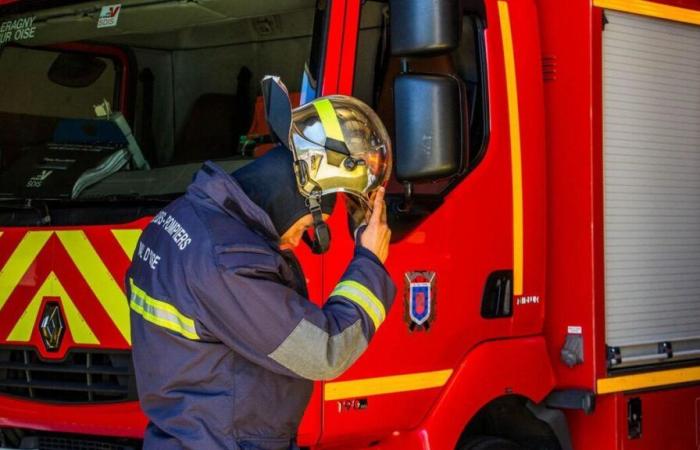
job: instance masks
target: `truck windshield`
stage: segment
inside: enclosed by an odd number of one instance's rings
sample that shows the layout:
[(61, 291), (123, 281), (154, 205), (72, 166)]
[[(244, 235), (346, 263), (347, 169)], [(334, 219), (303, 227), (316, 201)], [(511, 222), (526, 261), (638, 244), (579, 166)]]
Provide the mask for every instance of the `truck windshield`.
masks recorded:
[(222, 0), (199, 2), (126, 0), (120, 5), (73, 4), (14, 16), (0, 18), (0, 88), (0, 199), (35, 199), (74, 202), (109, 199), (170, 198), (182, 193), (203, 161), (213, 160), (231, 172), (273, 147), (265, 122), (259, 82), (266, 73), (280, 76), (288, 87), (295, 105), (299, 103), (302, 80), (311, 48), (315, 10), (314, 0), (286, 0), (271, 2), (233, 2)]

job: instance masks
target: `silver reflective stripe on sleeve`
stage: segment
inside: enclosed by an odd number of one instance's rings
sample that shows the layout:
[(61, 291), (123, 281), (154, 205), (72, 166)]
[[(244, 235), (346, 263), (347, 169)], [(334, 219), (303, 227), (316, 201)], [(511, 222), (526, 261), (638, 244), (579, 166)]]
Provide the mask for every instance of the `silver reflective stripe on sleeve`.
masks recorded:
[(196, 331), (193, 319), (183, 314), (176, 308), (172, 305), (161, 300), (151, 297), (144, 291), (135, 285), (132, 279), (130, 279), (130, 287), (131, 291), (130, 302), (131, 309), (148, 321), (156, 325), (167, 329), (181, 335), (186, 338), (198, 341), (199, 337)]
[(376, 331), (386, 318), (386, 311), (384, 306), (380, 300), (366, 287), (358, 282), (350, 280), (346, 280), (337, 284), (330, 296), (341, 296), (351, 301), (357, 305), (369, 316), (373, 323)]
[(363, 332), (360, 319), (339, 334), (331, 336), (325, 331), (303, 318), (292, 332), (276, 350), (268, 356), (275, 361), (301, 377), (313, 380), (326, 380), (336, 378), (346, 370), (364, 351), (368, 344)]

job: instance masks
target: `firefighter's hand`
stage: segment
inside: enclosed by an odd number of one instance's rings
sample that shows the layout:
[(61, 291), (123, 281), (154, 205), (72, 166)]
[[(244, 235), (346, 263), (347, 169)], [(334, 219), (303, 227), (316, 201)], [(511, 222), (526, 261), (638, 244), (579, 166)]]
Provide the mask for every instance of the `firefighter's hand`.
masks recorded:
[(386, 206), (384, 200), (385, 189), (381, 186), (376, 192), (372, 200), (372, 212), (367, 221), (367, 226), (360, 236), (360, 241), (361, 245), (374, 253), (383, 264), (387, 260), (391, 231), (388, 227), (386, 217)]

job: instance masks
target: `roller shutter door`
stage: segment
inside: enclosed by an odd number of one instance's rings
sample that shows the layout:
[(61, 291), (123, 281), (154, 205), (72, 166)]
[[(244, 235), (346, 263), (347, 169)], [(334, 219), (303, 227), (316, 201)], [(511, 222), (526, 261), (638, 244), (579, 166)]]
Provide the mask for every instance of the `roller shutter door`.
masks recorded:
[(606, 10), (607, 23), (603, 33), (603, 80), (605, 216), (605, 268), (606, 336), (611, 364), (620, 366), (663, 362), (673, 359), (698, 357), (700, 348), (700, 27)]

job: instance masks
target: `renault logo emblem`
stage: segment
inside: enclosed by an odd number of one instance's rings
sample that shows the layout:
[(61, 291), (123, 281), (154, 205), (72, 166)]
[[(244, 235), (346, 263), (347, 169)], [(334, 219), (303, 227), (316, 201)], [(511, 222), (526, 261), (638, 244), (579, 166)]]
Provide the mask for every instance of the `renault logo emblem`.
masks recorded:
[(60, 346), (65, 330), (64, 322), (59, 304), (55, 302), (50, 302), (46, 304), (43, 312), (39, 327), (42, 339), (47, 351), (56, 351)]

